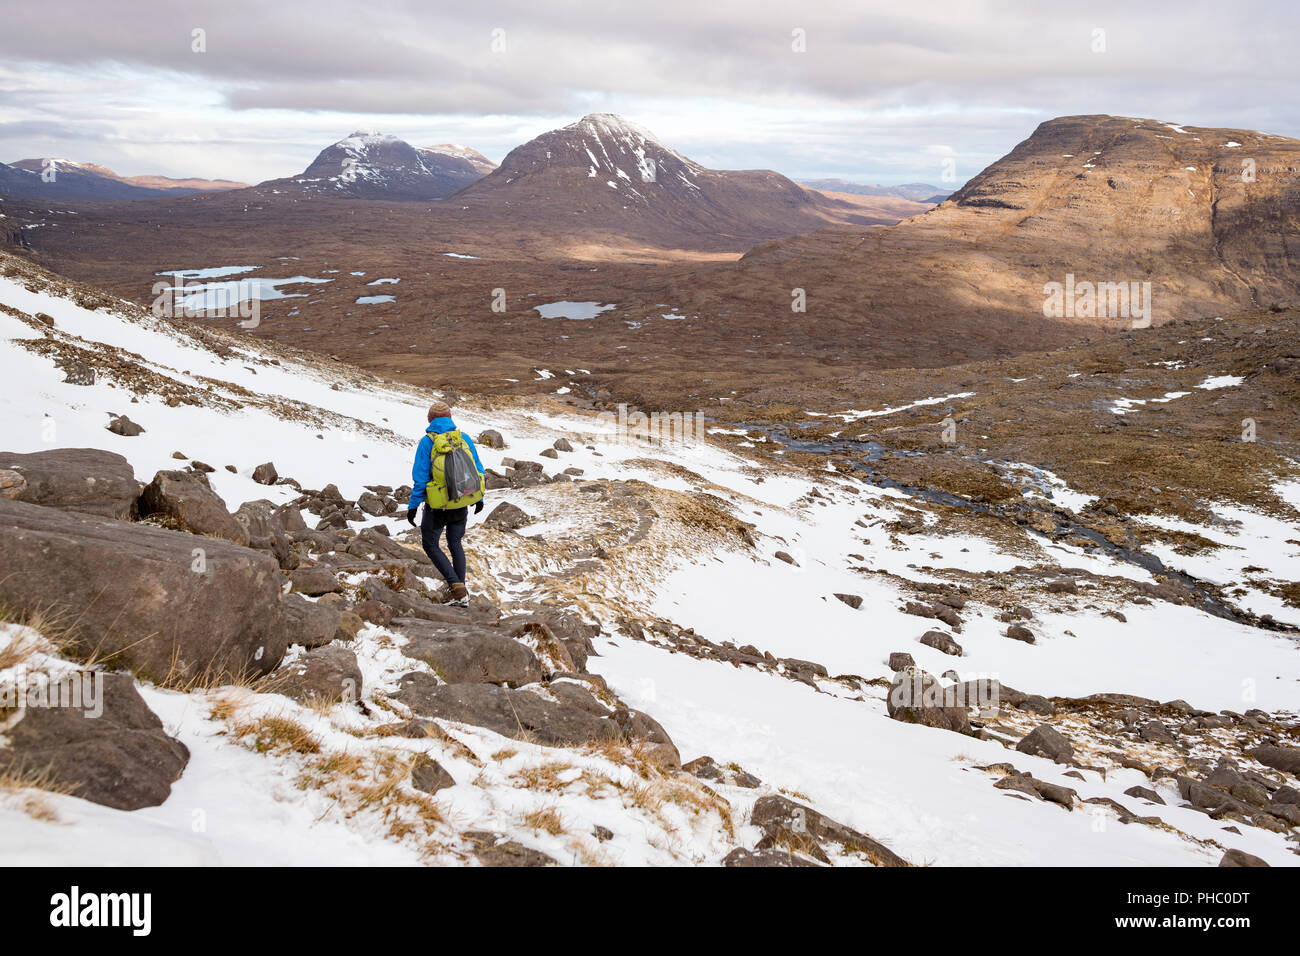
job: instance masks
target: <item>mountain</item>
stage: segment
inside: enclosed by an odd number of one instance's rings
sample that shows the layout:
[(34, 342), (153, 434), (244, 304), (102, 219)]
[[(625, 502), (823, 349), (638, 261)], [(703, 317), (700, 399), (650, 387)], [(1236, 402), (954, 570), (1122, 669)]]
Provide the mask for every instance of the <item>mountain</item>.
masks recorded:
[(418, 148), (395, 136), (374, 131), (360, 130), (322, 150), (301, 175), (265, 182), (258, 187), (260, 193), (294, 192), (339, 198), (424, 201), (446, 198), (486, 175), (494, 166), (482, 154), (466, 147), (450, 145)]
[(30, 158), (7, 164), (0, 163), (0, 194), (18, 198), (45, 199), (57, 202), (163, 198), (243, 188), (244, 184), (225, 180), (181, 179), (159, 176), (122, 177), (110, 169), (93, 163), (80, 163), (65, 159), (49, 158)]
[[(426, 165), (430, 167), (440, 163), (445, 163), (449, 160), (457, 160), (467, 163), (482, 175), (486, 175), (496, 169), (496, 165), (480, 152), (472, 148), (457, 144), (442, 144), (433, 146), (417, 148)], [(449, 163), (448, 168), (454, 168)], [(458, 164), (455, 169), (461, 168)]]
[(739, 236), (762, 238), (793, 234), (837, 221), (869, 221), (854, 217), (854, 208), (805, 189), (780, 174), (765, 170), (725, 171), (708, 169), (673, 150), (649, 131), (614, 114), (596, 112), (562, 128), (547, 132), (512, 150), (497, 169), (459, 194), (456, 202), (473, 214), (508, 213), (513, 220), (590, 231), (605, 231), (676, 243), (729, 240)]
[(924, 183), (912, 183), (895, 186), (884, 186), (863, 184), (835, 178), (828, 179), (806, 180), (799, 181), (801, 185), (825, 192), (847, 193), (860, 195), (902, 198), (917, 202), (932, 203), (940, 202), (952, 192)]
[(981, 355), (1001, 355), (1059, 344), (1091, 327), (1118, 329), (1300, 302), (1300, 140), (1255, 131), (1193, 127), (1147, 119), (1085, 114), (1052, 119), (932, 210), (870, 234), (831, 230), (761, 244), (736, 263), (698, 271), (690, 282), (675, 287), (681, 307), (702, 312), (725, 302), (759, 326), (781, 327), (789, 316), (780, 294), (797, 285), (807, 289), (811, 338), (828, 350), (868, 335), (876, 366), (954, 363)]

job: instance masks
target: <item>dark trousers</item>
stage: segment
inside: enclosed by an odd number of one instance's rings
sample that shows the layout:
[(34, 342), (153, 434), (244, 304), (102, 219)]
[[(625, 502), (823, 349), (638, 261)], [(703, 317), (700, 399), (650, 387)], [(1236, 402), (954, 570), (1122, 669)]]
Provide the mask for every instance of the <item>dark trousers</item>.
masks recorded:
[[(439, 573), (449, 584), (465, 582), (466, 564), (462, 541), (467, 525), (468, 507), (448, 510), (432, 509), (425, 506), (421, 523), (422, 546)], [(439, 540), (445, 528), (450, 561), (439, 546)]]

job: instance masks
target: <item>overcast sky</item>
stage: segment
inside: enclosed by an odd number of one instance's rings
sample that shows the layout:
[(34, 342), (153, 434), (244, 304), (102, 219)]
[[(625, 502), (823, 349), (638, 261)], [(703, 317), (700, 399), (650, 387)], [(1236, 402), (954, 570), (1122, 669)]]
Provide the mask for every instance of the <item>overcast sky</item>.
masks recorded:
[[(520, 142), (595, 110), (623, 114), (689, 157), (714, 168), (772, 168), (795, 178), (837, 177), (864, 182), (941, 182), (945, 159), (955, 160), (957, 181), (965, 181), (1053, 115), (1119, 113), (1192, 125), (1246, 128), (1300, 137), (1298, 0), (1226, 2), (939, 0), (882, 3), (875, 0), (660, 0), (624, 3), (535, 0), (428, 2), (253, 0), (0, 0), (0, 161), (51, 155), (108, 165), (124, 175), (157, 174), (260, 181), (301, 171), (320, 149), (360, 127), (395, 133), (419, 146), (452, 141), (473, 146), (497, 161)], [(207, 49), (195, 51), (198, 29)]]

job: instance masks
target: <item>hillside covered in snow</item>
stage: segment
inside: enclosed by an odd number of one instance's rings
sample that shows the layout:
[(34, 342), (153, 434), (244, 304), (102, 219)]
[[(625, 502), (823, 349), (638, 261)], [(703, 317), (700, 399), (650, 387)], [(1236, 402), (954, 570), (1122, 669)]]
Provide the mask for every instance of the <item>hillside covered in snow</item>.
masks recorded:
[[(1300, 484), (1278, 481), (1287, 514), (1227, 505), (1220, 526), (1177, 529), (1216, 538), (1241, 562), (1163, 554), (1163, 563), (979, 514), (960, 515), (939, 495), (869, 483), (862, 475), (750, 454), (766, 437), (712, 423), (688, 441), (650, 441), (621, 429), (619, 418), (553, 400), (448, 395), (459, 427), (478, 439), (491, 490), (468, 532), (470, 608), (455, 608), (404, 520), (412, 454), (433, 394), (279, 345), (174, 322), (4, 255), (0, 260), (0, 607), (0, 856), (10, 863), (187, 864), (1215, 865), (1224, 859), (1296, 866), (1300, 824), (1296, 608), (1263, 590), (1227, 597), (1204, 581), (1231, 580), (1247, 561), (1300, 578)], [(1091, 502), (1051, 473), (1025, 463), (1024, 501), (1062, 516)], [(83, 709), (47, 706), (52, 687), (102, 688)], [(573, 371), (538, 367), (540, 379)]]

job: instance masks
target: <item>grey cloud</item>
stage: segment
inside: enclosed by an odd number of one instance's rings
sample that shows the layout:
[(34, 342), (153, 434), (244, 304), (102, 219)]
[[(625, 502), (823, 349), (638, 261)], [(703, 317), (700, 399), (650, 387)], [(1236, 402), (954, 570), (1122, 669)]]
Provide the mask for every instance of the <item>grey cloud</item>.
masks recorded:
[[(117, 137), (136, 141), (161, 122), (211, 113), (227, 139), (242, 114), (250, 125), (270, 111), (280, 116), (281, 133), (298, 141), (322, 128), (342, 136), (354, 115), (373, 115), (367, 125), (394, 127), (425, 115), (446, 126), (485, 131), (480, 147), (505, 151), (507, 131), (600, 108), (642, 119), (638, 108), (666, 117), (651, 127), (684, 152), (718, 165), (775, 167), (795, 175), (882, 173), (944, 145), (959, 153), (963, 168), (999, 156), (1043, 119), (1069, 113), (1111, 112), (1300, 135), (1300, 114), (1290, 46), (1300, 24), (1300, 7), (1289, 0), (1256, 3), (1249, 14), (1225, 15), (1221, 4), (1191, 0), (1175, 9), (1114, 1), (929, 0), (917, 5), (839, 0), (799, 4), (761, 0), (662, 0), (654, 5), (532, 0), (498, 0), (490, 5), (398, 2), (369, 6), (335, 0), (267, 4), (250, 0), (178, 4), (173, 0), (66, 0), (60, 3), (10, 5), (0, 43), (0, 71), (21, 75), (24, 83), (0, 84), (0, 100), (36, 136), (56, 136), (49, 124), (67, 123), (67, 139), (90, 143), (106, 134), (84, 125), (101, 103), (48, 79), (52, 73), (104, 77), (105, 121)], [(147, 83), (113, 78), (120, 74), (170, 81), (196, 104), (156, 103)], [(717, 109), (707, 137), (692, 131), (688, 116)], [(207, 53), (190, 51), (190, 30), (206, 30)], [(794, 28), (806, 30), (808, 53), (790, 49)], [(489, 49), (494, 28), (505, 29), (506, 53)], [(123, 107), (135, 93), (158, 117)], [(1106, 52), (1091, 51), (1095, 29), (1105, 30)], [(0, 130), (3, 143), (26, 135)]]

